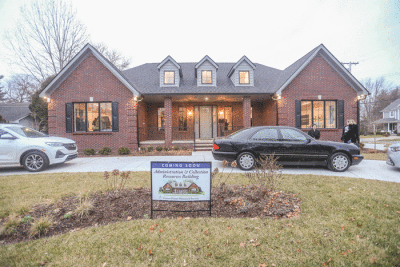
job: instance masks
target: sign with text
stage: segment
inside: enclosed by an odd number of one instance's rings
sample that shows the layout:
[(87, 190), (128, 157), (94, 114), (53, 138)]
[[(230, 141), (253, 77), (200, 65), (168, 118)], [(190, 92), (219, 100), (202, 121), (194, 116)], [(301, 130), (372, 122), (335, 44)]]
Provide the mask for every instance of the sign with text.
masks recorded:
[(211, 162), (151, 162), (151, 180), (152, 200), (161, 201), (211, 201)]

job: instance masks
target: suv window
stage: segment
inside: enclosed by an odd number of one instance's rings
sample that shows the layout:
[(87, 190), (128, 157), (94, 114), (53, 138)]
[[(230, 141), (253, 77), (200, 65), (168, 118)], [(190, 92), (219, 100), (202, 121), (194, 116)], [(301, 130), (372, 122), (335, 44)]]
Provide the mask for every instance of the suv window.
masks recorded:
[(305, 141), (307, 138), (301, 133), (295, 130), (291, 129), (280, 129), (281, 134), (283, 139), (283, 141)]
[(46, 137), (48, 136), (44, 134), (29, 128), (25, 127), (17, 127), (9, 126), (11, 127), (6, 127), (6, 128), (11, 130), (17, 133), (22, 136), (24, 136), (30, 138)]
[(260, 130), (253, 135), (250, 140), (255, 141), (276, 141), (280, 138), (278, 138), (278, 133), (277, 129), (269, 128), (265, 129)]
[(13, 137), (11, 134), (1, 129), (0, 130), (0, 139), (10, 139), (8, 138)]

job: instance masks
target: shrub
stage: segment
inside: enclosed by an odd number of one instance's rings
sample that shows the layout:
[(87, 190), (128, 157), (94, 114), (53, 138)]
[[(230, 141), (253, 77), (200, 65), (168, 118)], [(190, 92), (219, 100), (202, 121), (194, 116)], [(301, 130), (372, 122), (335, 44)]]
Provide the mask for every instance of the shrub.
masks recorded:
[(72, 216), (72, 212), (67, 212), (69, 213), (64, 214), (63, 218), (64, 216), (64, 219), (70, 219)]
[(39, 235), (39, 238), (41, 234), (45, 234), (53, 224), (52, 220), (49, 217), (45, 216), (37, 219), (32, 223), (31, 227), (30, 232), (32, 236)]
[(4, 223), (0, 229), (0, 234), (10, 234), (14, 232), (16, 227), (20, 224), (20, 218), (18, 218), (16, 214), (12, 214), (12, 216), (11, 214), (5, 223)]
[(387, 131), (384, 135), (384, 137), (389, 137), (390, 135)]
[(397, 136), (400, 136), (400, 133), (397, 133)]
[(282, 166), (278, 164), (277, 159), (274, 155), (269, 155), (271, 156), (263, 157), (259, 158), (259, 165), (252, 172), (248, 172), (244, 175), (248, 178), (249, 184), (256, 185), (262, 192), (266, 192), (270, 190), (276, 189), (280, 180), (282, 172), (281, 171)]
[(170, 148), (168, 147), (164, 147), (164, 151), (170, 151)]
[(179, 147), (178, 146), (174, 146), (174, 150), (177, 151), (179, 151)]
[(365, 144), (360, 142), (359, 145), (360, 150), (361, 149), (364, 148)]
[(149, 152), (151, 152), (155, 149), (151, 146), (147, 148), (148, 153)]
[(75, 213), (76, 214), (81, 217), (83, 217), (89, 215), (93, 208), (93, 204), (92, 201), (90, 201), (88, 197), (81, 197), (80, 199), (80, 203), (78, 207), (76, 208)]
[(83, 150), (84, 154), (87, 155), (94, 155), (95, 154), (95, 150), (92, 148), (87, 148)]
[(106, 182), (106, 186), (108, 191), (112, 191), (123, 190), (127, 182), (127, 181), (130, 177), (130, 173), (129, 171), (125, 172), (118, 172), (120, 171), (116, 169), (111, 172), (111, 176), (110, 178), (110, 173), (106, 171), (104, 173), (104, 177)]
[(103, 147), (100, 151), (99, 149), (99, 154), (106, 155), (110, 155), (112, 150), (110, 149), (112, 148), (107, 147)]
[(183, 145), (182, 150), (186, 150), (185, 151), (189, 149), (185, 146), (184, 147)]
[(129, 148), (125, 147), (120, 147), (118, 150), (118, 154), (121, 155), (126, 155), (130, 154), (130, 152)]
[(159, 152), (160, 152), (164, 149), (160, 146), (159, 146), (155, 148), (157, 149), (156, 150)]

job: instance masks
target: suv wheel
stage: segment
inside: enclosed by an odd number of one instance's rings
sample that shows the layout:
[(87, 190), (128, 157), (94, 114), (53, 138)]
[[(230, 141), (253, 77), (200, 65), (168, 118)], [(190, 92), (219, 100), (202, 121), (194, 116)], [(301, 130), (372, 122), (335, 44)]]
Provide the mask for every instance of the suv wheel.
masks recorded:
[(39, 151), (34, 151), (26, 154), (23, 158), (22, 163), (25, 169), (31, 172), (38, 172), (43, 170), (47, 168), (49, 164), (49, 162), (47, 156), (43, 153)]
[(331, 156), (329, 164), (330, 169), (337, 172), (342, 172), (347, 170), (350, 166), (350, 160), (348, 156), (346, 154), (339, 152), (340, 153), (335, 153), (335, 154)]
[(239, 155), (237, 158), (237, 162), (240, 169), (245, 170), (249, 170), (253, 169), (256, 163), (256, 162), (255, 158), (253, 154), (249, 152), (244, 152), (240, 154)]

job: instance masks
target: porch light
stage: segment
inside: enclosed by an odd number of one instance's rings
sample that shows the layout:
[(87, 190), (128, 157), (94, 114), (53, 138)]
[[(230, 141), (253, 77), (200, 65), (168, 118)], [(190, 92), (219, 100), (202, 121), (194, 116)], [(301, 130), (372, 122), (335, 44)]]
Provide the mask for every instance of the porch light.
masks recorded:
[(224, 115), (224, 111), (222, 110), (218, 113), (222, 116)]
[(208, 97), (206, 97), (205, 100), (208, 101)]
[(366, 95), (362, 94), (357, 96), (357, 100), (364, 100), (366, 97)]
[(50, 98), (47, 98), (47, 102), (49, 103), (50, 102)]
[(281, 99), (281, 95), (279, 94), (277, 94), (271, 97), (273, 98), (271, 99), (276, 100), (280, 100)]
[(190, 117), (193, 113), (191, 110), (188, 110), (188, 114)]

